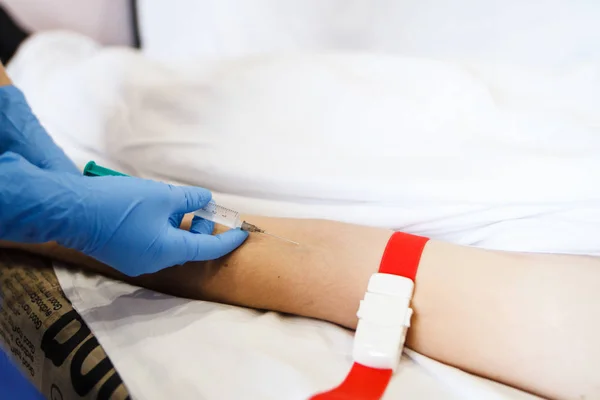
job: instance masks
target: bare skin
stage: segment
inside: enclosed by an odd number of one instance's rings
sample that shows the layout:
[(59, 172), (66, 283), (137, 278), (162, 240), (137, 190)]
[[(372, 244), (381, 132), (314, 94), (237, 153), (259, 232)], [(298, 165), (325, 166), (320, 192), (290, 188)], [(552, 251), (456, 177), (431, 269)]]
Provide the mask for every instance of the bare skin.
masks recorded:
[[(432, 240), (426, 245), (419, 267), (413, 304), (415, 315), (408, 339), (408, 347), (430, 357), (470, 372), (552, 399), (600, 399), (600, 346), (596, 343), (600, 334), (600, 324), (595, 317), (600, 314), (600, 258), (594, 257), (499, 252), (454, 245)], [(228, 256), (218, 260), (172, 267), (155, 274), (130, 278), (90, 258), (52, 243), (34, 245), (0, 242), (0, 247), (18, 248), (68, 262), (84, 270), (103, 274), (151, 289), (178, 296), (282, 312), (325, 320), (350, 328), (356, 328), (356, 309), (363, 296), (370, 276), (377, 271), (383, 251), (392, 231), (322, 220), (302, 220), (246, 216), (247, 220), (272, 232), (299, 242), (298, 246), (253, 233), (245, 244)], [(0, 66), (0, 83), (11, 83)]]
[(4, 67), (1, 62), (0, 65), (0, 86), (6, 86), (12, 84), (12, 83), (4, 68)]

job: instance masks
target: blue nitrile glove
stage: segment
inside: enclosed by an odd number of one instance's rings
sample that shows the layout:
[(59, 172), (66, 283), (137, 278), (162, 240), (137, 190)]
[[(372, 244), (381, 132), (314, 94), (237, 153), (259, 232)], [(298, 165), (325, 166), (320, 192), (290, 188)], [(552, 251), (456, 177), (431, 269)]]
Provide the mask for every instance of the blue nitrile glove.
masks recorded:
[(132, 177), (88, 177), (68, 173), (43, 170), (33, 165), (19, 155), (9, 152), (0, 156), (0, 239), (24, 243), (40, 243), (53, 241), (86, 254), (130, 276), (155, 272), (167, 267), (191, 261), (201, 261), (215, 259), (227, 254), (242, 244), (249, 235), (238, 229), (212, 236), (214, 223), (195, 217), (190, 232), (178, 228), (184, 213), (192, 212), (206, 205), (211, 200), (211, 193), (207, 189), (171, 185)]
[(80, 173), (75, 165), (56, 144), (47, 133), (33, 113), (21, 91), (13, 86), (2, 86), (0, 90), (0, 154), (10, 151), (21, 155), (31, 163), (43, 169), (75, 173)]
[(3, 398), (7, 398), (23, 400), (44, 400), (44, 396), (40, 393), (37, 390), (27, 379), (12, 360), (6, 353), (11, 353), (0, 347), (0, 393), (4, 394)]

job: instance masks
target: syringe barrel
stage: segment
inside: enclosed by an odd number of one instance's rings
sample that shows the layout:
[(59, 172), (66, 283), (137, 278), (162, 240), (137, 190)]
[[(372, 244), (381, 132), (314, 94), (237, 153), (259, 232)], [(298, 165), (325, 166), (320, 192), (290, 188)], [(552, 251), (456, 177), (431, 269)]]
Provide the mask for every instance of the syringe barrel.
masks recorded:
[(239, 228), (243, 225), (239, 214), (237, 211), (221, 206), (217, 204), (211, 200), (206, 206), (194, 212), (194, 214), (204, 219), (212, 221), (218, 224), (226, 226), (230, 228)]

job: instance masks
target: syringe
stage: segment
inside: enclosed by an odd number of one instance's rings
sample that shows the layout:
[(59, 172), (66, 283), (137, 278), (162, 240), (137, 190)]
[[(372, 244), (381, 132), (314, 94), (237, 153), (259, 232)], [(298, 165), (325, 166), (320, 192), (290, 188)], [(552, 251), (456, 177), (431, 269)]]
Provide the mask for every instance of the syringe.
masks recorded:
[(249, 232), (255, 232), (264, 234), (298, 245), (299, 243), (282, 237), (271, 234), (260, 228), (241, 219), (239, 212), (217, 204), (211, 200), (206, 206), (194, 212), (194, 214), (204, 219), (212, 221), (218, 224), (226, 226), (234, 229), (239, 228), (242, 230)]
[[(260, 233), (298, 245), (300, 243), (278, 236), (274, 235), (250, 223), (241, 220), (239, 212), (222, 206), (217, 204), (211, 200), (206, 206), (194, 212), (194, 214), (202, 218), (233, 229), (239, 228), (243, 231)], [(83, 172), (84, 176), (127, 176), (127, 175), (98, 165), (93, 161), (89, 161), (85, 166)]]

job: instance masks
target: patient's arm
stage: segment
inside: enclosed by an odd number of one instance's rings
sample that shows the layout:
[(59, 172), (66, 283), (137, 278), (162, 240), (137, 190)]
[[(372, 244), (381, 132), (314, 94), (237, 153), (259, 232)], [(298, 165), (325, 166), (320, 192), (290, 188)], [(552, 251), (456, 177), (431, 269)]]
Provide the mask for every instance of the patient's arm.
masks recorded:
[[(551, 398), (571, 399), (600, 398), (600, 346), (596, 340), (600, 335), (600, 323), (596, 321), (600, 312), (600, 259), (591, 257), (501, 253), (430, 241), (425, 248), (419, 268), (413, 305), (415, 313), (408, 340), (409, 347), (433, 358), (483, 376)], [(381, 257), (391, 231), (326, 221), (247, 217), (250, 221), (268, 230), (299, 242), (298, 246), (253, 233), (244, 245), (228, 257), (212, 262), (187, 264), (135, 279), (125, 278), (99, 263), (80, 258), (90, 269), (124, 279), (143, 286), (171, 294), (317, 318), (354, 328), (357, 322), (355, 314), (371, 274), (377, 271)], [(58, 258), (69, 258), (77, 254), (48, 245), (42, 250)]]

